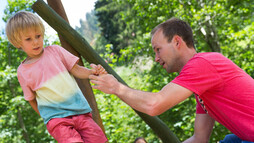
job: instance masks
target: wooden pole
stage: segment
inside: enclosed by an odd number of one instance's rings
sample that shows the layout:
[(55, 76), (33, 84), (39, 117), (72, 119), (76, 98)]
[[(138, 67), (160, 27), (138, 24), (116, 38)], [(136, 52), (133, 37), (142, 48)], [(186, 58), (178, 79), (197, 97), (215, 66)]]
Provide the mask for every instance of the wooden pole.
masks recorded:
[[(100, 126), (104, 133), (105, 133), (105, 131), (100, 115), (97, 105), (96, 100), (94, 96), (93, 91), (91, 87), (90, 83), (88, 79), (81, 79), (75, 78), (83, 94), (86, 98), (89, 104), (92, 109), (93, 120)], [(49, 6), (53, 9), (68, 23), (69, 23), (68, 19), (63, 6), (61, 0), (47, 0)], [(80, 54), (64, 39), (62, 35), (58, 33), (58, 34), (62, 47), (69, 51), (71, 53), (78, 57), (80, 59), (78, 63), (79, 65), (84, 66), (84, 64), (82, 61)]]
[[(113, 69), (95, 52), (84, 38), (78, 33), (62, 18), (52, 9), (42, 0), (37, 0), (33, 5), (32, 7), (34, 11), (38, 13), (48, 24), (60, 34), (61, 34), (66, 41), (76, 50), (90, 63), (101, 64), (107, 71), (109, 73), (115, 76), (118, 80), (119, 81), (124, 84), (127, 85)], [(151, 128), (158, 136), (164, 143), (181, 143), (178, 139), (171, 131), (165, 123), (161, 121), (157, 116), (153, 117), (135, 110), (134, 110)]]

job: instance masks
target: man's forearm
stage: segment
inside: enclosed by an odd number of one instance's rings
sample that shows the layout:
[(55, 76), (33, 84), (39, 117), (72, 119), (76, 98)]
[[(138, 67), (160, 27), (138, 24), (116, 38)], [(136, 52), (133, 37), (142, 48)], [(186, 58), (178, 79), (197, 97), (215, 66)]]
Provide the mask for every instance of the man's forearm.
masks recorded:
[(133, 89), (126, 86), (121, 83), (119, 83), (118, 87), (115, 89), (114, 94), (117, 96), (127, 104), (133, 108), (141, 112), (154, 116), (157, 113), (154, 113), (155, 107), (157, 103), (157, 99), (156, 97), (158, 93), (147, 92)]

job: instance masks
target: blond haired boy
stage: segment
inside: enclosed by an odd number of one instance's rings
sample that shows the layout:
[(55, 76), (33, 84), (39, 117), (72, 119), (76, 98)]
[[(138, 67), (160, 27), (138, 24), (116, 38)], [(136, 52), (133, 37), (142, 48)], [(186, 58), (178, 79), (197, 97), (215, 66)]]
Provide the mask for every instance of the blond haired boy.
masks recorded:
[(18, 79), (23, 91), (25, 100), (27, 100), (35, 111), (43, 118), (49, 132), (59, 143), (80, 142), (84, 142), (103, 143), (107, 141), (107, 138), (99, 126), (92, 120), (91, 109), (87, 101), (78, 86), (73, 76), (83, 79), (87, 79), (89, 75), (106, 73), (104, 69), (101, 66), (91, 65), (92, 69), (85, 68), (77, 64), (79, 58), (73, 55), (60, 46), (52, 45), (44, 48), (43, 42), (45, 29), (42, 22), (38, 16), (30, 12), (21, 11), (18, 12), (7, 21), (6, 32), (8, 39), (12, 45), (22, 50), (27, 54), (27, 58), (22, 62), (18, 68), (17, 75), (18, 73)]

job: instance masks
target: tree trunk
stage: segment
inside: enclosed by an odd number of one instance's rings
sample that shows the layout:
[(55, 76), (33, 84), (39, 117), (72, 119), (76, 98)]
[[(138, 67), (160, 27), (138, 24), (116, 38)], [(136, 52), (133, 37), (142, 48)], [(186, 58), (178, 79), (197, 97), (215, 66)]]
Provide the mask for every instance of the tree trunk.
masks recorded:
[[(105, 133), (105, 130), (103, 125), (102, 122), (97, 105), (96, 100), (93, 93), (90, 83), (88, 79), (81, 79), (75, 78), (82, 92), (85, 96), (88, 102), (92, 109), (93, 120), (100, 126), (104, 133)], [(63, 6), (61, 0), (47, 0), (49, 6), (55, 10), (68, 24), (69, 22)], [(78, 57), (80, 59), (78, 63), (79, 65), (84, 66), (80, 54), (66, 42), (64, 38), (58, 33), (59, 38), (62, 46), (63, 47), (71, 53)]]
[[(103, 59), (95, 52), (84, 38), (79, 34), (63, 19), (52, 9), (42, 0), (36, 0), (38, 1), (34, 3), (32, 7), (34, 11), (35, 11), (52, 27), (63, 36), (64, 39), (74, 48), (90, 63), (101, 64), (107, 71), (109, 73), (115, 76), (121, 83), (126, 84), (120, 77)], [(153, 117), (135, 110), (135, 111), (151, 128), (159, 137), (164, 143), (178, 143), (180, 142), (177, 137), (173, 134), (166, 124), (163, 122), (157, 117)]]

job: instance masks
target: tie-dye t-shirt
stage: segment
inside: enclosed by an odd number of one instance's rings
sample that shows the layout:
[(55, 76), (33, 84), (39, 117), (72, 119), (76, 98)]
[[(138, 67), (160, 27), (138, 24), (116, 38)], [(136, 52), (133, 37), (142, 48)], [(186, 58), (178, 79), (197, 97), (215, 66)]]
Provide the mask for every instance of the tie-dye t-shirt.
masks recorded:
[(25, 64), (22, 62), (17, 71), (18, 75), (18, 79), (22, 88), (24, 95), (25, 100), (29, 101), (35, 98), (37, 102), (39, 111), (41, 116), (44, 120), (45, 125), (51, 118), (59, 118), (91, 112), (91, 109), (88, 103), (77, 84), (73, 76), (69, 74), (69, 72), (79, 59), (61, 47), (56, 45), (45, 47), (43, 53), (41, 57), (36, 62), (29, 64)]

